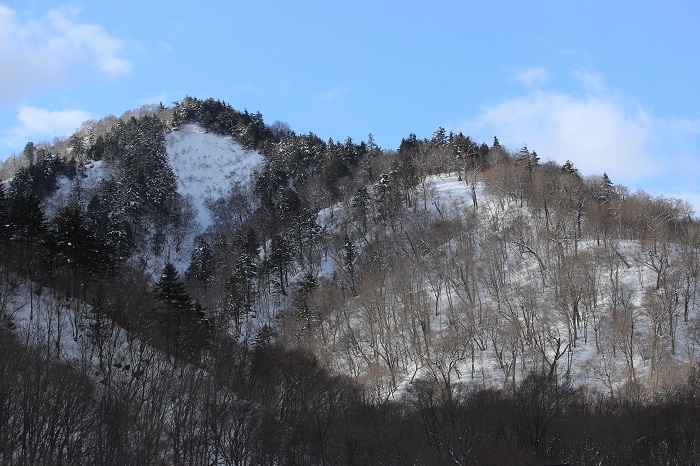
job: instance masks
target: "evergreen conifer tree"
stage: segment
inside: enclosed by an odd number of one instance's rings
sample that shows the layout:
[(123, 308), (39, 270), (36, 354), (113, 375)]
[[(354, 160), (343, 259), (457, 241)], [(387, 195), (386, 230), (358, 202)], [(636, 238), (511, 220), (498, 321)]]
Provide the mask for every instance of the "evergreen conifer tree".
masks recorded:
[(353, 295), (356, 295), (355, 282), (355, 263), (357, 255), (357, 250), (355, 246), (346, 234), (344, 238), (344, 246), (343, 250), (344, 252), (343, 257), (344, 265), (348, 273), (350, 281), (350, 288)]
[(191, 254), (191, 262), (185, 274), (186, 279), (206, 289), (213, 275), (215, 266), (214, 261), (214, 251), (207, 241), (202, 237), (198, 237), (195, 243), (195, 246)]
[(9, 224), (7, 206), (7, 200), (6, 191), (3, 183), (0, 181), (0, 244), (5, 244), (9, 239)]
[(282, 296), (286, 294), (285, 286), (287, 281), (288, 269), (292, 262), (292, 256), (288, 242), (282, 235), (276, 234), (271, 237), (270, 253), (268, 260), (269, 265), (272, 270), (275, 271), (278, 279), (278, 285)]
[(104, 245), (95, 235), (93, 231), (89, 226), (85, 217), (79, 209), (71, 207), (66, 207), (59, 210), (53, 220), (53, 247), (59, 261), (68, 265), (75, 271), (86, 275), (101, 274), (109, 270), (110, 258)]
[(579, 169), (575, 168), (573, 161), (567, 160), (561, 167), (561, 172), (567, 174), (573, 174), (578, 175), (578, 170)]
[(193, 308), (194, 304), (191, 299), (179, 277), (179, 273), (172, 263), (167, 263), (163, 270), (162, 274), (155, 286), (154, 294), (160, 303), (159, 312), (161, 318), (166, 326), (166, 345), (169, 352), (172, 344), (174, 344), (174, 353), (177, 358), (179, 356), (183, 333), (183, 325), (187, 319), (189, 313)]
[(44, 239), (48, 231), (44, 214), (41, 208), (40, 201), (34, 191), (12, 198), (9, 216), (9, 223), (10, 229), (14, 238), (26, 246), (30, 247)]

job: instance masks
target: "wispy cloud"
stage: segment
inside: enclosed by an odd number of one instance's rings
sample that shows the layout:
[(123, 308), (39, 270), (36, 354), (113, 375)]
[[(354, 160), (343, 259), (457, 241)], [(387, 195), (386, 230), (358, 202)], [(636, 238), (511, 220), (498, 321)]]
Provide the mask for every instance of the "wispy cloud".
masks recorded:
[(604, 92), (606, 88), (604, 76), (600, 74), (589, 70), (582, 69), (572, 70), (571, 75), (580, 81), (584, 88), (590, 91), (598, 93)]
[(101, 26), (77, 23), (72, 19), (80, 12), (76, 8), (65, 7), (60, 9), (50, 11), (47, 16), (47, 20), (52, 32), (51, 43), (58, 45), (58, 49), (65, 53), (89, 52), (98, 69), (110, 77), (120, 77), (130, 73), (132, 65), (129, 60), (121, 56), (123, 47), (123, 41), (111, 36), (105, 32)]
[(79, 10), (71, 7), (63, 7), (50, 11), (42, 17), (25, 21), (18, 17), (15, 11), (5, 6), (0, 5), (0, 62), (2, 66), (0, 78), (3, 84), (0, 88), (0, 100), (9, 101), (17, 99), (33, 89), (50, 86), (63, 78), (81, 64), (88, 63), (101, 74), (110, 78), (117, 78), (129, 74), (132, 69), (132, 63), (124, 54), (125, 45), (124, 41), (107, 33), (101, 26), (77, 21)]
[(17, 116), (18, 124), (9, 131), (3, 138), (3, 142), (9, 146), (19, 147), (34, 138), (36, 142), (41, 142), (35, 138), (41, 138), (52, 139), (56, 136), (68, 136), (79, 128), (85, 121), (94, 118), (89, 112), (77, 109), (57, 110), (50, 110), (27, 106), (20, 106)]
[(515, 79), (522, 84), (527, 87), (531, 87), (536, 84), (541, 83), (546, 83), (549, 78), (549, 74), (548, 70), (543, 67), (537, 67), (519, 71), (515, 73)]
[(160, 93), (141, 98), (137, 100), (137, 103), (142, 106), (147, 105), (153, 105), (158, 103), (162, 103), (167, 106), (174, 99), (170, 98), (169, 94), (165, 92), (160, 92)]
[(158, 44), (161, 50), (165, 51), (166, 53), (170, 54), (174, 52), (174, 48), (167, 41), (161, 40)]
[(255, 91), (255, 87), (253, 84), (246, 82), (237, 82), (232, 84), (232, 88), (236, 91), (242, 93), (251, 93)]
[(329, 102), (334, 100), (340, 96), (350, 92), (351, 89), (349, 87), (340, 86), (334, 87), (328, 90), (320, 92), (316, 95), (323, 100)]

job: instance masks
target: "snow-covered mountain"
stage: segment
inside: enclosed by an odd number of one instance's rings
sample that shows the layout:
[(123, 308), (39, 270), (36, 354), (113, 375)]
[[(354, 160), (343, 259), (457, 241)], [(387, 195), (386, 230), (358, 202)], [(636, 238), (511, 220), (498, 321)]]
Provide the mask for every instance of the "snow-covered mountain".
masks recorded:
[[(609, 439), (581, 421), (603, 419), (620, 425), (619, 412), (635, 416), (639, 407), (667, 409), (694, 389), (700, 344), (700, 225), (682, 201), (629, 192), (605, 176), (582, 178), (572, 164), (543, 163), (525, 148), (514, 154), (496, 144), (479, 146), (460, 134), (419, 141), (413, 134), (395, 151), (382, 151), (371, 142), (325, 142), (312, 133), (297, 136), (283, 123), (267, 127), (259, 114), (241, 113), (220, 102), (188, 98), (173, 109), (153, 108), (136, 118), (111, 120), (91, 134), (74, 135), (65, 145), (37, 150), (1, 196), (0, 249), (0, 346), (34, 362), (24, 365), (0, 352), (0, 368), (10, 379), (0, 381), (0, 417), (11, 436), (0, 430), (0, 462), (34, 455), (18, 438), (59, 424), (59, 434), (26, 436), (50, 444), (38, 463), (77, 462), (116, 464), (148, 461), (169, 464), (338, 464), (408, 464), (537, 464), (565, 460), (574, 447), (593, 464), (605, 463)], [(684, 408), (664, 439), (633, 447), (643, 454), (685, 450), (684, 459), (694, 458), (696, 443), (659, 448), (697, 428), (692, 412)], [(70, 452), (51, 442), (65, 433)], [(684, 464), (674, 453), (660, 463)], [(382, 454), (393, 441), (402, 445)]]

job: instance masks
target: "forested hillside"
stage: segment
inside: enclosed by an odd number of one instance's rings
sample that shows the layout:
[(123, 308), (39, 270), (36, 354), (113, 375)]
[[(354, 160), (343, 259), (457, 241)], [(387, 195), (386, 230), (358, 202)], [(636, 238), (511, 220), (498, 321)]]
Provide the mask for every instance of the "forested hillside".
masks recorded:
[(700, 323), (698, 287), (700, 272), (700, 225), (687, 201), (656, 197), (615, 184), (606, 174), (582, 177), (572, 160), (562, 165), (544, 160), (528, 147), (512, 150), (438, 128), (428, 140), (409, 134), (395, 151), (376, 146), (370, 133), (366, 141), (325, 141), (313, 133), (298, 135), (284, 122), (265, 123), (261, 114), (238, 111), (225, 102), (188, 97), (170, 107), (153, 106), (87, 123), (69, 139), (27, 145), (23, 153), (6, 161), (0, 170), (0, 464), (546, 464), (700, 464)]

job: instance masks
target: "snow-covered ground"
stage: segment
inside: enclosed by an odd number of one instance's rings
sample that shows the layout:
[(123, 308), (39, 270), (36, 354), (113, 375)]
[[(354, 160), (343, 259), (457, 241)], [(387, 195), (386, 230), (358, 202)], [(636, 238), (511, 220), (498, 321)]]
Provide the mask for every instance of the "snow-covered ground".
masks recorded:
[(197, 210), (197, 219), (202, 233), (212, 225), (212, 216), (205, 205), (206, 199), (216, 199), (226, 196), (232, 187), (239, 185), (250, 186), (252, 172), (263, 163), (263, 157), (259, 152), (246, 149), (231, 137), (208, 132), (197, 124), (188, 124), (166, 135), (166, 147), (172, 168), (178, 180), (178, 191), (184, 196), (190, 196)]
[[(208, 132), (197, 124), (187, 124), (176, 131), (172, 131), (166, 135), (166, 148), (172, 169), (178, 181), (178, 192), (184, 197), (190, 199), (195, 210), (196, 227), (190, 232), (189, 237), (176, 248), (167, 248), (166, 257), (143, 257), (148, 264), (148, 269), (153, 271), (153, 276), (157, 277), (166, 260), (173, 262), (180, 272), (184, 271), (189, 263), (194, 238), (207, 231), (213, 222), (211, 214), (206, 205), (208, 201), (224, 198), (229, 195), (232, 189), (241, 188), (245, 191), (252, 189), (252, 172), (263, 163), (263, 157), (259, 152), (246, 149), (231, 137)], [(96, 191), (98, 183), (112, 175), (112, 167), (104, 161), (86, 161), (82, 174), (72, 180), (62, 176), (57, 179), (58, 189), (44, 203), (45, 213), (50, 220), (57, 210), (69, 204), (79, 186), (79, 202), (85, 207)]]
[(58, 209), (67, 205), (71, 202), (71, 193), (80, 192), (78, 201), (85, 207), (95, 193), (98, 183), (103, 179), (109, 177), (110, 169), (104, 161), (99, 161), (88, 161), (85, 165), (83, 171), (72, 181), (64, 176), (60, 176), (57, 180), (58, 188), (50, 197), (45, 200), (44, 207), (45, 214), (48, 218), (52, 218)]
[[(646, 254), (637, 241), (619, 241), (613, 247), (584, 236), (577, 243), (577, 254), (597, 263), (594, 308), (585, 310), (582, 303), (575, 342), (571, 336), (572, 324), (564, 309), (571, 303), (557, 302), (552, 270), (546, 270), (546, 284), (542, 283), (540, 265), (532, 253), (525, 253), (513, 242), (507, 242), (507, 282), (501, 291), (511, 302), (498, 302), (484, 289), (480, 289), (478, 306), (490, 316), (483, 336), (484, 350), (469, 342), (472, 330), (454, 324), (466, 320), (469, 306), (448, 282), (451, 278), (439, 275), (445, 271), (424, 269), (410, 295), (401, 290), (403, 277), (413, 273), (403, 268), (379, 284), (375, 296), (367, 296), (367, 287), (323, 323), (318, 350), (319, 357), (335, 370), (348, 373), (375, 390), (377, 397), (401, 397), (416, 377), (449, 377), (453, 384), (501, 387), (514, 378), (519, 380), (535, 367), (543, 367), (557, 357), (556, 369), (559, 375), (567, 374), (575, 385), (588, 385), (606, 393), (614, 393), (633, 377), (658, 390), (684, 367), (698, 361), (697, 335), (692, 330), (697, 313), (694, 300), (690, 322), (684, 322), (678, 308), (674, 311), (676, 320), (675, 351), (672, 355), (669, 336), (652, 332), (650, 310), (645, 309), (644, 296), (654, 294), (656, 275), (646, 262)], [(483, 261), (480, 249), (490, 245), (484, 232), (509, 228), (517, 235), (517, 227), (534, 232), (532, 211), (514, 199), (505, 200), (488, 193), (480, 182), (474, 189), (455, 175), (436, 175), (427, 178), (415, 195), (414, 211), (423, 209), (436, 220), (475, 214), (481, 236), (474, 260)], [(625, 290), (634, 323), (626, 330), (612, 323), (610, 264), (602, 264), (606, 257), (623, 261), (614, 267), (617, 286)], [(348, 223), (349, 215), (341, 204), (321, 211), (316, 222), (337, 234)], [(526, 341), (528, 323), (518, 300), (529, 299), (529, 290), (535, 290), (533, 318), (549, 330), (538, 330), (540, 341)], [(319, 277), (342, 276), (342, 260), (328, 256), (321, 265)], [(407, 296), (423, 296), (418, 308), (428, 306), (434, 311), (408, 317)], [(633, 339), (632, 348), (626, 356), (619, 341), (626, 333)], [(451, 241), (439, 247), (438, 253), (453, 255), (457, 250)], [(472, 197), (476, 193), (479, 208), (474, 212)], [(383, 312), (389, 316), (383, 325), (378, 323)], [(391, 389), (391, 377), (396, 377), (396, 387)], [(570, 244), (568, 255), (575, 255)], [(544, 242), (532, 246), (544, 248)]]
[[(605, 392), (612, 392), (629, 380), (631, 370), (634, 377), (660, 377), (660, 369), (697, 363), (698, 343), (692, 321), (677, 323), (675, 352), (671, 355), (668, 337), (649, 331), (650, 315), (642, 311), (645, 297), (655, 288), (655, 273), (645, 262), (645, 255), (638, 242), (618, 241), (614, 247), (584, 237), (577, 242), (577, 251), (597, 258), (607, 250), (611, 258), (619, 257), (624, 264), (615, 270), (617, 286), (628, 291), (627, 301), (636, 326), (632, 351), (625, 355), (619, 344), (622, 333), (608, 321), (612, 305), (609, 291), (605, 291), (610, 279), (600, 276), (595, 299), (595, 316), (588, 316), (579, 323), (575, 345), (570, 336), (571, 326), (555, 303), (552, 276), (545, 278), (534, 252), (525, 253), (512, 241), (505, 243), (507, 284), (503, 291), (519, 299), (524, 299), (523, 290), (538, 289), (533, 317), (543, 325), (551, 318), (543, 346), (545, 354), (539, 354), (533, 343), (511, 342), (503, 340), (508, 325), (515, 332), (523, 332), (525, 317), (510, 315), (502, 309), (509, 303), (499, 302), (484, 289), (479, 290), (479, 307), (492, 314), (482, 339), (485, 348), (479, 349), (467, 340), (475, 337), (468, 332), (454, 333), (469, 306), (438, 268), (431, 268), (427, 257), (415, 259), (424, 270), (411, 293), (428, 312), (413, 318), (421, 321), (422, 330), (416, 330), (417, 321), (388, 323), (392, 334), (379, 337), (368, 313), (378, 304), (394, 314), (407, 312), (400, 280), (409, 270), (396, 271), (397, 278), (388, 278), (381, 295), (352, 297), (323, 324), (322, 338), (333, 337), (318, 347), (331, 355), (318, 354), (332, 369), (351, 374), (368, 385), (377, 382), (379, 396), (401, 396), (414, 378), (442, 373), (454, 383), (503, 386), (509, 378), (521, 378), (541, 360), (558, 356), (557, 371), (570, 366), (573, 383), (592, 385)], [(206, 231), (213, 223), (206, 201), (225, 197), (236, 187), (250, 188), (252, 172), (264, 162), (261, 154), (244, 148), (231, 138), (209, 133), (194, 123), (166, 135), (166, 146), (180, 194), (192, 200), (198, 224), (190, 239)], [(457, 176), (444, 174), (427, 177), (414, 192), (413, 214), (436, 224), (440, 221), (471, 216), (482, 236), (475, 246), (480, 267), (487, 266), (488, 256), (478, 256), (489, 243), (486, 231), (500, 234), (506, 227), (517, 234), (519, 228), (532, 231), (533, 212), (513, 199), (504, 199), (489, 193), (481, 183), (471, 186)], [(77, 182), (59, 178), (59, 188), (45, 206), (49, 216), (68, 201), (77, 183), (81, 184), (81, 202), (89, 200), (100, 179), (109, 176), (109, 168), (101, 161), (87, 163), (82, 177)], [(51, 337), (70, 354), (76, 352), (80, 337), (76, 321), (51, 320), (49, 315), (29, 318), (23, 311), (14, 316), (21, 328), (47, 335), (60, 330), (63, 334)], [(350, 225), (348, 205), (338, 204), (318, 212), (317, 223), (338, 237), (345, 228), (352, 235), (360, 231), (359, 225)], [(344, 277), (342, 253), (336, 252), (322, 256), (313, 269), (321, 283)], [(271, 303), (245, 320), (246, 338), (252, 338), (261, 324), (272, 324), (285, 302)], [(47, 302), (37, 309), (52, 309), (62, 319), (75, 314), (70, 304)], [(372, 241), (371, 235), (358, 234), (352, 238), (359, 253)], [(191, 242), (184, 245), (176, 265), (182, 272), (187, 265)], [(453, 240), (449, 240), (436, 251), (449, 257), (457, 252)], [(148, 258), (153, 270), (161, 270), (163, 258)], [(392, 365), (394, 382), (388, 383), (387, 365)], [(599, 264), (598, 274), (612, 274), (611, 270)], [(567, 354), (556, 354), (557, 338)], [(386, 344), (384, 361), (376, 356)], [(690, 317), (697, 318), (694, 300)], [(424, 348), (412, 348), (422, 338)], [(66, 334), (74, 340), (62, 342)], [(475, 211), (473, 195), (479, 203)], [(292, 277), (292, 289), (297, 277)]]

